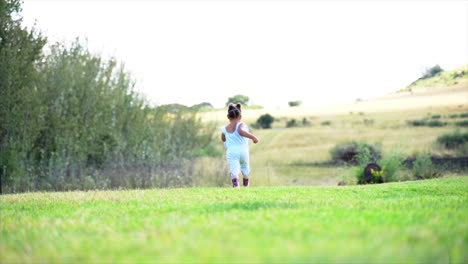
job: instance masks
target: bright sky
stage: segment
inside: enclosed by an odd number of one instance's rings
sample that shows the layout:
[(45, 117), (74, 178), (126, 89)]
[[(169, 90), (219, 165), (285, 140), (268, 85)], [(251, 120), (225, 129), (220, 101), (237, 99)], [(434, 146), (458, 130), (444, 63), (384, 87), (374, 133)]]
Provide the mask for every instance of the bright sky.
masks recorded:
[(137, 81), (137, 89), (155, 104), (179, 103), (189, 105), (206, 102), (221, 108), (232, 95), (241, 94), (249, 96), (252, 103), (268, 107), (286, 107), (289, 101), (300, 100), (307, 106), (353, 101), (357, 98), (369, 98), (390, 93), (405, 87), (420, 76), (424, 68), (438, 64), (444, 69), (448, 70), (468, 64), (468, 1), (246, 1), (55, 1), (25, 0), (23, 7), (24, 25), (30, 27), (34, 24), (51, 40), (70, 42), (77, 37), (87, 38), (90, 51), (117, 58), (124, 63)]

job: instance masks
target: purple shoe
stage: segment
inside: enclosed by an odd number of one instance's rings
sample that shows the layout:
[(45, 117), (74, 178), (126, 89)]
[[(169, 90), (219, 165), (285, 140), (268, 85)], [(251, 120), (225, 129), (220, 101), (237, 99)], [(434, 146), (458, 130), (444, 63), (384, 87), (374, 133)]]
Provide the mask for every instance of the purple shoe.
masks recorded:
[(239, 186), (240, 188), (239, 183), (237, 178), (233, 179), (232, 178), (233, 188), (239, 188)]
[(248, 187), (249, 185), (249, 179), (247, 178), (243, 178), (243, 185), (244, 187)]

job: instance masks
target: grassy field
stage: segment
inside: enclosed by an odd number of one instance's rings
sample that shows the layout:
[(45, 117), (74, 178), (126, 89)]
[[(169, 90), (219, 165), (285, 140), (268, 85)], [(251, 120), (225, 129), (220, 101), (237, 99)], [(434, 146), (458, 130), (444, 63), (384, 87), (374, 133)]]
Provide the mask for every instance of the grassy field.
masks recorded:
[[(436, 144), (436, 138), (444, 134), (451, 133), (458, 127), (454, 123), (464, 119), (456, 118), (449, 118), (450, 115), (468, 112), (468, 105), (457, 106), (439, 106), (382, 112), (356, 112), (332, 115), (327, 114), (312, 116), (307, 115), (295, 117), (299, 121), (305, 116), (310, 122), (312, 126), (286, 128), (286, 122), (294, 117), (286, 116), (279, 116), (278, 120), (273, 125), (273, 129), (253, 129), (253, 131), (261, 140), (259, 144), (251, 144), (250, 148), (252, 175), (252, 185), (267, 186), (335, 185), (347, 171), (344, 167), (316, 165), (332, 160), (329, 151), (338, 143), (349, 140), (358, 140), (381, 145), (384, 154), (394, 151), (399, 151), (409, 157), (429, 152), (435, 155), (455, 155)], [(206, 158), (199, 161), (200, 174), (208, 178), (203, 184), (229, 184), (228, 169), (223, 156), (218, 158)], [(441, 127), (415, 127), (407, 124), (407, 120), (419, 120), (425, 118), (430, 118), (434, 115), (441, 115), (440, 121), (449, 123)], [(321, 125), (326, 121), (330, 121), (331, 125)], [(219, 147), (221, 151), (222, 145), (219, 140)], [(467, 128), (458, 128), (465, 132)]]
[(174, 263), (232, 263), (247, 262), (278, 263), (291, 262), (300, 263), (323, 262), (342, 263), (365, 262), (396, 263), (467, 263), (468, 256), (468, 177), (453, 177), (440, 179), (379, 185), (336, 187), (254, 187), (246, 189), (218, 188), (204, 188), (53, 193), (31, 193), (0, 196), (0, 263), (79, 263), (86, 262), (112, 263), (155, 262)]
[[(460, 79), (446, 81), (448, 73), (444, 75), (425, 80), (420, 84), (412, 86), (411, 91), (404, 91), (365, 101), (320, 107), (294, 107), (274, 109), (243, 110), (243, 121), (252, 125), (261, 114), (269, 113), (277, 119), (273, 124), (273, 129), (251, 129), (262, 140), (258, 145), (251, 144), (251, 152), (252, 184), (259, 186), (275, 186), (334, 185), (348, 173), (345, 168), (333, 166), (317, 166), (331, 160), (329, 150), (338, 143), (348, 140), (359, 140), (374, 144), (381, 144), (384, 156), (388, 152), (398, 151), (408, 156), (416, 156), (427, 151), (435, 155), (453, 155), (455, 154), (434, 144), (438, 136), (453, 132), (457, 127), (455, 123), (467, 118), (449, 118), (455, 114), (468, 113), (468, 80), (466, 76)], [(228, 185), (229, 181), (227, 164), (223, 157), (205, 158), (198, 161), (199, 174), (203, 180), (199, 185)], [(227, 124), (226, 114), (224, 110), (201, 113), (201, 118), (207, 122), (214, 122), (218, 127)], [(408, 125), (407, 120), (431, 119), (440, 114), (440, 121), (449, 123), (441, 127), (416, 127)], [(286, 123), (293, 118), (300, 122), (305, 118), (311, 126), (286, 128)], [(446, 172), (446, 176), (457, 174), (452, 172)], [(220, 140), (218, 148), (223, 151)], [(462, 126), (461, 131), (467, 131)], [(330, 125), (323, 125), (326, 121)]]

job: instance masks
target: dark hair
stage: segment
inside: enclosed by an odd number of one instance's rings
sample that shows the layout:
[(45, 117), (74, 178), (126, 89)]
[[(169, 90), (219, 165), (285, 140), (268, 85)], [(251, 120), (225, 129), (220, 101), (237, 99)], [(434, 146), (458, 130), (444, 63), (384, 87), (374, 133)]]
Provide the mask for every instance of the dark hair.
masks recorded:
[(232, 119), (235, 119), (239, 117), (241, 113), (241, 103), (233, 104), (232, 103), (228, 105), (228, 117)]

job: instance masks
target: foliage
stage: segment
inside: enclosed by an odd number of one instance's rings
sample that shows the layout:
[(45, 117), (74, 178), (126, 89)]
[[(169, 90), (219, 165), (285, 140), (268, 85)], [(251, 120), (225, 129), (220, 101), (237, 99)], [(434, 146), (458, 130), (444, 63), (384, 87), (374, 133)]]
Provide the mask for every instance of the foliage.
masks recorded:
[(256, 124), (260, 127), (266, 129), (271, 128), (271, 125), (274, 121), (275, 120), (274, 117), (269, 114), (266, 114), (262, 115), (257, 119)]
[(419, 79), (426, 79), (434, 76), (441, 72), (443, 72), (443, 70), (439, 65), (435, 65), (435, 66), (428, 68), (425, 69), (421, 78)]
[[(371, 168), (370, 170), (372, 177), (371, 176), (370, 180), (366, 181), (365, 176), (364, 168), (363, 168), (359, 166), (357, 167), (355, 167), (355, 176), (356, 174), (358, 184), (377, 183), (382, 183), (384, 182), (383, 175), (385, 168), (383, 168), (380, 170), (375, 169), (375, 170)], [(358, 172), (359, 169), (359, 174)]]
[(403, 152), (395, 149), (386, 154), (382, 159), (377, 162), (383, 169), (383, 173), (382, 175), (386, 183), (387, 182), (394, 182), (399, 180), (398, 176), (398, 172), (402, 170), (403, 168), (403, 162), (404, 162), (406, 158)]
[(286, 126), (288, 128), (295, 127), (299, 126), (299, 122), (295, 119), (291, 119), (287, 121)]
[(412, 83), (407, 87), (398, 92), (408, 91), (412, 91), (415, 89), (421, 88), (444, 87), (456, 85), (463, 85), (467, 83), (468, 79), (468, 66), (465, 65), (457, 69), (452, 70), (448, 71), (444, 71), (437, 65), (433, 67), (426, 69), (422, 74), (422, 76)]
[(459, 121), (455, 123), (456, 126), (463, 127), (468, 127), (468, 120), (461, 120), (463, 121)]
[(407, 120), (407, 124), (411, 126), (427, 126), (427, 120), (423, 119), (424, 120)]
[(338, 144), (330, 150), (330, 154), (333, 162), (338, 163), (343, 163), (364, 165), (370, 162), (374, 162), (380, 158), (381, 154), (380, 145), (374, 145), (361, 141), (346, 141)]
[(327, 126), (331, 125), (331, 121), (327, 120), (322, 122), (321, 123), (322, 126)]
[(205, 102), (191, 106), (191, 110), (192, 109), (196, 111), (210, 110), (214, 108), (212, 104), (207, 102)]
[(408, 120), (407, 123), (408, 125), (413, 126), (422, 126), (435, 127), (439, 127), (446, 126), (447, 124), (447, 122), (443, 122), (437, 119), (433, 120), (423, 119), (419, 120)]
[(468, 142), (468, 132), (461, 132), (457, 128), (453, 133), (449, 134), (445, 134), (438, 137), (437, 139), (437, 143), (443, 145), (445, 148), (450, 149), (455, 149), (461, 146), (467, 142)]
[(311, 124), (311, 123), (307, 118), (303, 118), (302, 121), (297, 120), (293, 118), (294, 119), (291, 119), (287, 120), (286, 125), (287, 128), (297, 127), (306, 126), (310, 126)]
[(290, 107), (294, 107), (299, 106), (302, 104), (302, 101), (292, 101), (288, 102), (288, 104)]
[(68, 47), (60, 43), (49, 46), (46, 56), (42, 50), (47, 40), (33, 30), (27, 31), (21, 28), (20, 21), (12, 18), (19, 16), (20, 5), (18, 1), (0, 1), (0, 17), (2, 22), (0, 48), (0, 182), (5, 192), (17, 192), (41, 190), (68, 190), (102, 188), (138, 188), (180, 186), (189, 185), (191, 180), (190, 160), (201, 155), (219, 155), (212, 145), (214, 126), (203, 124), (194, 110), (181, 105), (152, 107), (133, 90), (134, 82), (128, 72), (113, 58), (105, 60), (98, 55), (91, 54), (83, 43), (77, 40)]
[(250, 97), (243, 95), (239, 94), (232, 97), (229, 97), (227, 103), (226, 101), (226, 106), (227, 106), (231, 103), (241, 103), (243, 105), (248, 105), (250, 99), (248, 98)]
[(262, 109), (265, 107), (258, 105), (245, 105), (241, 108), (244, 110), (249, 109), (253, 110), (258, 109)]
[(424, 153), (426, 154), (421, 155), (414, 161), (413, 168), (412, 170), (415, 178), (418, 179), (429, 179), (437, 177), (440, 177), (440, 173), (433, 165), (430, 154), (428, 153)]
[(22, 28), (19, 14), (21, 10), (20, 1), (13, 0), (9, 1), (0, 1), (0, 194), (4, 185), (9, 185), (24, 180), (14, 176), (24, 173), (28, 150), (33, 146), (33, 139), (37, 136), (40, 117), (45, 114), (38, 102), (39, 96), (37, 87), (38, 77), (38, 67), (43, 56), (42, 49), (47, 39), (34, 29), (29, 30)]
[(446, 126), (447, 124), (447, 122), (443, 122), (439, 120), (431, 120), (427, 122), (427, 126), (432, 127), (439, 127)]
[[(171, 263), (195, 262), (200, 263), (226, 263), (226, 252), (230, 252), (229, 262), (284, 263), (435, 263), (444, 262), (463, 263), (468, 257), (466, 238), (468, 206), (466, 200), (468, 185), (467, 177), (448, 178), (381, 185), (335, 187), (265, 187), (235, 190), (231, 188), (202, 188), (41, 193), (32, 193), (0, 196), (0, 230), (1, 236), (0, 263), (67, 263), (71, 262), (90, 263), (134, 263), (138, 262)], [(400, 250), (407, 247), (410, 240), (412, 250)]]

